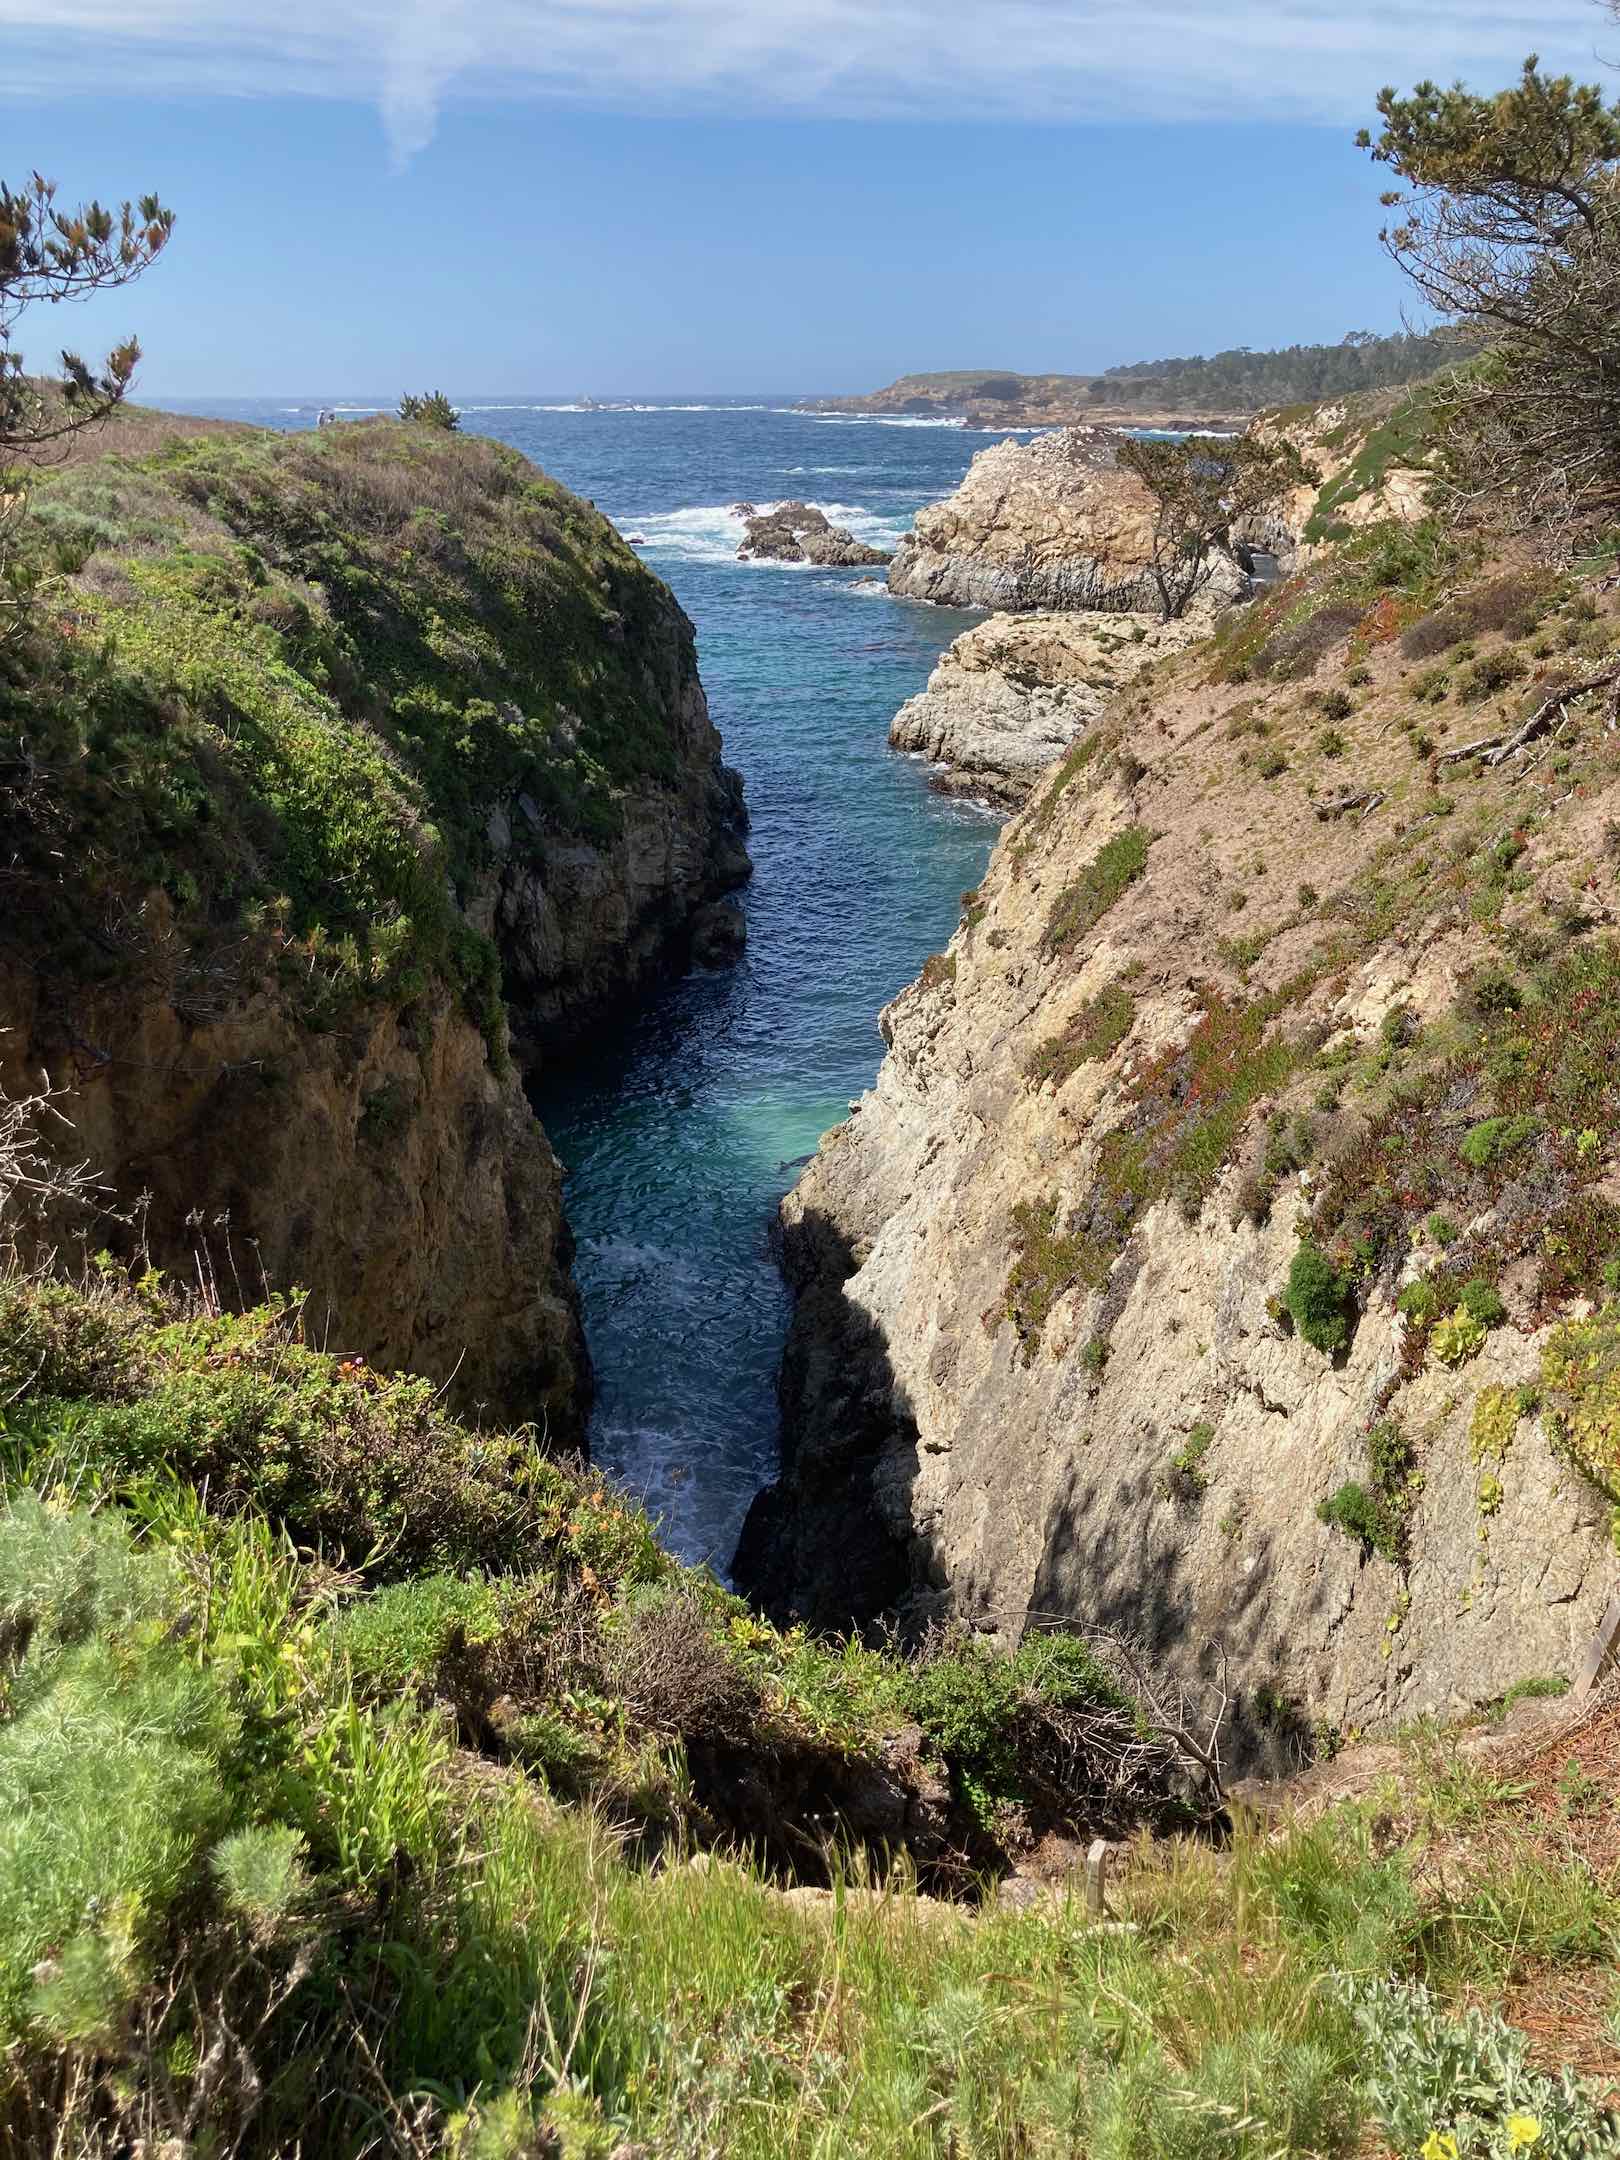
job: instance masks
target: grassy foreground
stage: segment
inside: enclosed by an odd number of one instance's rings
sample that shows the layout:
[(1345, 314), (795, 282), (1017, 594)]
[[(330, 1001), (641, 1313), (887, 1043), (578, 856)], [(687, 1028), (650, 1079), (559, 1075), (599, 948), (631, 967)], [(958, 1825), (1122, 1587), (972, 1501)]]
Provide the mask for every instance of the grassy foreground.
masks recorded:
[[(1229, 1843), (1184, 1834), (1138, 1844), (1105, 1932), (1058, 1896), (1019, 1910), (972, 1893), (1041, 1830), (1123, 1820), (1102, 1740), (1142, 1734), (1140, 1712), (1084, 1644), (1045, 1637), (1011, 1660), (960, 1641), (912, 1657), (781, 1634), (659, 1551), (645, 1521), (589, 1476), (447, 1418), (427, 1385), (333, 1362), (301, 1341), (296, 1305), (223, 1318), (110, 1272), (80, 1288), (12, 1274), (0, 1296), (0, 2150), (12, 2154), (275, 2154), (1062, 2155), (1118, 2160), (1359, 2152), (1569, 2155), (1620, 2151), (1620, 2133), (1592, 2096), (1483, 2004), (1588, 2006), (1554, 2056), (1613, 2048), (1620, 1828), (1606, 1756), (1620, 1727), (1601, 1715), (1553, 1761), (1508, 1774), (1420, 1734), (1385, 1785), (1279, 1832), (1241, 1821)], [(862, 1783), (880, 1771), (906, 1803), (880, 1839)], [(1170, 1822), (1175, 1798), (1150, 1776), (1129, 1797), (1138, 1819)]]

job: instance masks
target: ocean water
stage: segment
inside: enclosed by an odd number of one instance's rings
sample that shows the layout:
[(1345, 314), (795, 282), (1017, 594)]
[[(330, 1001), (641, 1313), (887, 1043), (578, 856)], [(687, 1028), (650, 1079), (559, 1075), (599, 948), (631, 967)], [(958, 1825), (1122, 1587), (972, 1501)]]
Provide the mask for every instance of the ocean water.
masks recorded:
[[(953, 930), (961, 891), (979, 881), (996, 827), (987, 811), (933, 792), (926, 768), (887, 749), (887, 723), (971, 616), (890, 599), (878, 574), (737, 563), (735, 502), (804, 498), (873, 543), (893, 543), (919, 506), (951, 491), (986, 438), (934, 422), (813, 419), (768, 402), (689, 399), (590, 410), (558, 400), (468, 402), (462, 426), (508, 440), (608, 514), (676, 593), (697, 627), (700, 669), (729, 760), (743, 771), (752, 821), (747, 956), (733, 971), (689, 975), (599, 1038), (587, 1059), (542, 1078), (536, 1102), (568, 1172), (567, 1201), (598, 1391), (592, 1454), (652, 1509), (676, 1551), (726, 1570), (751, 1496), (773, 1475), (778, 1431), (774, 1381), (790, 1307), (767, 1242), (775, 1206), (820, 1137), (872, 1081), (882, 1054), (876, 1014)], [(189, 406), (290, 428), (314, 424), (314, 402)]]

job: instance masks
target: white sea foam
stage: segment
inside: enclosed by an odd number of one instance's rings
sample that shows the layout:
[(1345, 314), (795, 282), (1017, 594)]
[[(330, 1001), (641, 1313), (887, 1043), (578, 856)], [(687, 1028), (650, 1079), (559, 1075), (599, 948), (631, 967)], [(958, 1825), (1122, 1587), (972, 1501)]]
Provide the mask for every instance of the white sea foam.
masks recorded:
[(715, 413), (762, 412), (774, 409), (761, 404), (720, 405), (711, 403), (647, 402), (624, 400), (576, 400), (560, 402), (505, 401), (463, 404), (457, 409), (467, 412), (525, 412), (599, 414)]
[(856, 580), (847, 585), (846, 589), (857, 596), (888, 598), (888, 587), (886, 583), (874, 577), (865, 577)]
[(965, 422), (959, 417), (945, 417), (920, 415), (823, 413), (802, 413), (793, 408), (771, 408), (775, 412), (787, 413), (828, 426), (881, 426), (915, 429), (948, 429), (963, 431)]

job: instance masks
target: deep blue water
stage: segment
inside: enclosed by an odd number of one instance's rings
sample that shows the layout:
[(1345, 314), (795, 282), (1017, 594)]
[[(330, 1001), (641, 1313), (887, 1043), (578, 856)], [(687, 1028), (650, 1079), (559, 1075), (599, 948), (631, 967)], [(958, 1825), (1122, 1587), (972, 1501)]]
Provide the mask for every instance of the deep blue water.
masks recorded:
[[(508, 440), (610, 515), (673, 588), (696, 624), (701, 672), (729, 760), (743, 770), (752, 820), (748, 956), (733, 972), (691, 975), (634, 1015), (584, 1063), (542, 1085), (538, 1106), (569, 1173), (567, 1196), (599, 1396), (591, 1442), (595, 1458), (649, 1503), (680, 1553), (727, 1566), (748, 1501), (773, 1472), (777, 1434), (774, 1381), (789, 1309), (766, 1239), (775, 1204), (820, 1136), (873, 1079), (881, 1053), (876, 1013), (953, 929), (961, 890), (979, 881), (996, 827), (985, 812), (931, 792), (924, 768), (887, 750), (888, 721), (970, 617), (890, 599), (880, 581), (862, 573), (738, 564), (732, 502), (804, 497), (874, 541), (898, 538), (918, 506), (951, 491), (985, 438), (933, 424), (811, 419), (774, 406), (693, 402), (601, 411), (508, 401), (464, 406), (463, 425)], [(289, 402), (198, 407), (287, 427), (312, 425), (316, 406)]]

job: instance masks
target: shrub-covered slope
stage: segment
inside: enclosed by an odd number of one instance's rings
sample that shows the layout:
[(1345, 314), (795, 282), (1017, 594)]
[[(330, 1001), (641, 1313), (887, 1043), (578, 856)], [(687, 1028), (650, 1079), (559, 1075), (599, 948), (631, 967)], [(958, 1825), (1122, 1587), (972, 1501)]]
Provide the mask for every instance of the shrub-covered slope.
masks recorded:
[[(928, 2160), (953, 2151), (1148, 2160), (1418, 2151), (1424, 2136), (1462, 2134), (1466, 2154), (1509, 2154), (1514, 2118), (1533, 2117), (1549, 2154), (1612, 2153), (1616, 2126), (1522, 2029), (1458, 2012), (1483, 1996), (1537, 2026), (1549, 2001), (1598, 2001), (1614, 1927), (1613, 1816), (1601, 1778), (1616, 1719), (1522, 1746), (1511, 1771), (1427, 1735), (1368, 1792), (1312, 1824), (1138, 1848), (1116, 1873), (1114, 1925), (1063, 1890), (1064, 1840), (1053, 1833), (1171, 1820), (1147, 1716), (1081, 1641), (1038, 1635), (1013, 1660), (972, 1641), (937, 1642), (920, 1661), (781, 1633), (657, 1550), (643, 1517), (518, 1434), (474, 1430), (447, 1417), (433, 1389), (312, 1350), (295, 1307), (231, 1316), (104, 1267), (86, 1286), (0, 1277), (0, 2149), (9, 2156), (454, 2156), (454, 2160), (809, 2159), (837, 2150)], [(981, 1911), (970, 1893), (1014, 1848), (1029, 1856), (1015, 1897)], [(1601, 2070), (1601, 2008), (1562, 2021), (1557, 2045)]]
[(788, 1263), (801, 1295), (784, 1377), (787, 1467), (744, 1537), (745, 1575), (781, 1607), (828, 1618), (955, 1610), (1018, 1635), (1028, 1614), (1136, 1624), (1189, 1670), (1228, 1660), (1258, 1749), (1284, 1724), (1335, 1731), (1482, 1700), (1529, 1673), (1570, 1672), (1612, 1587), (1614, 1298), (1620, 1291), (1619, 1122), (1612, 597), (1598, 585), (1472, 554), (1431, 527), (1378, 525), (1340, 543), (1198, 648), (1160, 662), (1068, 754), (1005, 836), (949, 950), (883, 1016), (890, 1056), (858, 1115), (829, 1136), (785, 1208)]
[(509, 450), (488, 441), (382, 421), (296, 436), (168, 425), (133, 413), (36, 491), (30, 536), (44, 581), (37, 634), (5, 660), (6, 752), (0, 771), (0, 1024), (12, 1086), (42, 1065), (73, 1088), (77, 1143), (128, 1208), (147, 1193), (144, 1234), (164, 1259), (184, 1250), (188, 1214), (232, 1235), (213, 1265), (316, 1289), (345, 1340), (377, 1357), (459, 1374), (464, 1393), (543, 1407), (571, 1426), (582, 1396), (555, 1165), (507, 1064), (508, 1031), (529, 1062), (680, 951), (693, 913), (746, 873), (739, 782), (720, 764), (684, 615), (601, 517)]

